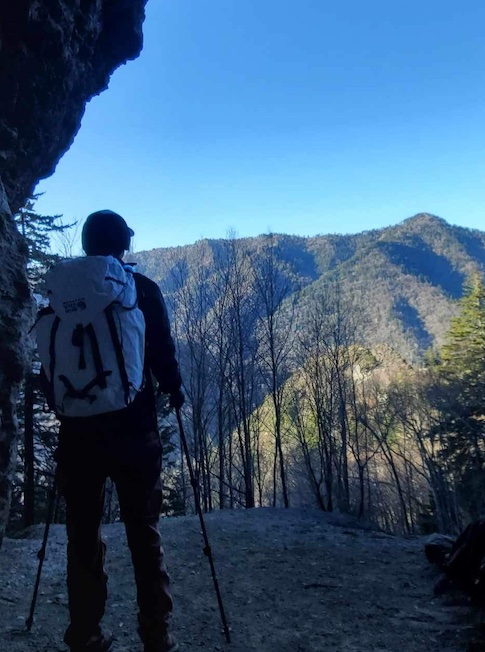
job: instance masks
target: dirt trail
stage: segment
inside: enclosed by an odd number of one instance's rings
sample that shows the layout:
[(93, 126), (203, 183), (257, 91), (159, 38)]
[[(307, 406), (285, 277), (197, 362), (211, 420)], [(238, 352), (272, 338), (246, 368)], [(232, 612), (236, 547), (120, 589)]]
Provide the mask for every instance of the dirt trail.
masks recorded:
[[(352, 520), (312, 511), (260, 509), (256, 510), (216, 513), (207, 516), (208, 529), (233, 638), (232, 646), (225, 645), (207, 560), (202, 553), (202, 543), (197, 518), (189, 517), (162, 520), (161, 526), (176, 606), (174, 629), (182, 652), (216, 651), (221, 652), (456, 652), (464, 649), (467, 608), (432, 596), (433, 573), (423, 555), (423, 538), (403, 539), (360, 529)], [(42, 528), (36, 527), (28, 539), (7, 539), (0, 553), (0, 650), (11, 652), (48, 652), (65, 650), (62, 635), (67, 622), (67, 599), (65, 585), (65, 536), (63, 526), (54, 526), (47, 553), (35, 621), (31, 634), (22, 633), (29, 606), (36, 568)], [(132, 572), (122, 524), (105, 526), (104, 533), (108, 546), (109, 602), (105, 625), (116, 633), (116, 652), (141, 652), (136, 634), (135, 599)]]

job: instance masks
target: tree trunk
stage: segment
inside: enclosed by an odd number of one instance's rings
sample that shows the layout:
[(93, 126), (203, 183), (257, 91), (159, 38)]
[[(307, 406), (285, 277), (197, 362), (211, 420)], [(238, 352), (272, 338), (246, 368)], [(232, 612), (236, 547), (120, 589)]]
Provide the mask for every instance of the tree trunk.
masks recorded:
[(219, 467), (219, 509), (224, 509), (225, 505), (225, 489), (224, 485), (225, 473), (225, 450), (224, 435), (223, 412), (222, 402), (223, 398), (221, 390), (219, 393), (219, 399), (217, 412), (218, 418), (218, 445)]
[(210, 456), (207, 441), (207, 437), (204, 437), (203, 444), (204, 465), (205, 469), (206, 499), (206, 511), (212, 511), (213, 507), (212, 502), (212, 486), (211, 477), (210, 460)]
[(411, 527), (408, 516), (406, 503), (404, 494), (398, 471), (396, 467), (392, 453), (387, 445), (381, 445), (384, 455), (390, 466), (395, 481), (404, 522), (405, 530), (407, 534), (411, 534)]
[(24, 524), (27, 528), (35, 523), (35, 477), (34, 430), (34, 392), (33, 379), (30, 373), (26, 379), (24, 393), (24, 492)]
[(359, 487), (359, 501), (358, 518), (361, 519), (364, 517), (365, 509), (365, 488), (364, 467), (358, 463)]
[(233, 477), (233, 468), (232, 464), (233, 460), (233, 439), (231, 435), (229, 438), (229, 452), (228, 461), (229, 465), (228, 470), (229, 495), (229, 505), (230, 509), (234, 509), (234, 500)]
[(275, 446), (273, 460), (272, 470), (273, 484), (273, 488), (272, 507), (275, 508), (277, 504), (277, 467), (278, 455), (277, 442), (275, 439)]
[(11, 216), (6, 194), (0, 179), (0, 285), (2, 296), (0, 303), (0, 548), (3, 541), (10, 511), (11, 499), (11, 482), (15, 472), (17, 451), (17, 422), (15, 408), (18, 397), (18, 387), (30, 359), (30, 339), (27, 334), (28, 324), (32, 317), (31, 297), (26, 275), (26, 266), (27, 252)]
[(277, 444), (279, 457), (280, 469), (280, 475), (282, 486), (283, 499), (285, 508), (289, 508), (289, 500), (287, 487), (285, 466), (281, 440), (281, 436), (277, 436)]
[(343, 503), (341, 507), (344, 511), (348, 512), (350, 508), (350, 492), (348, 466), (348, 436), (347, 417), (345, 403), (345, 399), (342, 388), (339, 390), (340, 396), (339, 414), (341, 441), (341, 453), (340, 457), (342, 473), (343, 489)]
[(245, 507), (250, 509), (255, 507), (254, 492), (254, 479), (253, 458), (251, 444), (251, 437), (248, 422), (244, 423), (244, 444), (245, 454), (244, 469), (245, 491)]
[[(274, 402), (275, 414), (276, 446), (278, 454), (280, 471), (280, 476), (282, 487), (283, 500), (285, 509), (289, 507), (289, 503), (284, 457), (282, 446), (281, 427), (281, 405), (276, 401)], [(275, 385), (273, 395), (274, 397), (278, 391)]]
[(183, 515), (186, 515), (187, 511), (187, 491), (185, 475), (185, 463), (183, 447), (181, 442), (180, 447), (180, 452), (181, 474), (182, 489), (183, 509)]
[(10, 512), (11, 498), (12, 480), (15, 470), (17, 455), (17, 424), (14, 406), (15, 398), (11, 395), (4, 399), (0, 404), (1, 419), (0, 420), (0, 549), (2, 544)]

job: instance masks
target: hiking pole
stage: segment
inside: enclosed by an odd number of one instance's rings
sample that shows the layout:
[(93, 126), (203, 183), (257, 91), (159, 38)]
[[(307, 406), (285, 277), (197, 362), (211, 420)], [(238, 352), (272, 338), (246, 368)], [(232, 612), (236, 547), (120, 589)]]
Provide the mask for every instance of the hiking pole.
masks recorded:
[(231, 642), (230, 634), (215, 569), (212, 553), (202, 512), (200, 498), (199, 487), (195, 477), (186, 437), (181, 418), (180, 408), (176, 408), (176, 416), (183, 448), (186, 459), (190, 477), (190, 481), (193, 489), (196, 510), (199, 516), (200, 524), (204, 541), (204, 547), (203, 552), (208, 558), (215, 590), (221, 618), (227, 643)]
[(39, 562), (37, 573), (29, 615), (26, 621), (27, 632), (30, 632), (32, 627), (38, 592), (41, 576), (43, 564), (45, 556), (48, 538), (50, 526), (52, 522), (54, 510), (56, 502), (57, 490), (57, 470), (51, 487), (49, 500), (47, 517), (44, 532), (42, 546), (37, 555)]

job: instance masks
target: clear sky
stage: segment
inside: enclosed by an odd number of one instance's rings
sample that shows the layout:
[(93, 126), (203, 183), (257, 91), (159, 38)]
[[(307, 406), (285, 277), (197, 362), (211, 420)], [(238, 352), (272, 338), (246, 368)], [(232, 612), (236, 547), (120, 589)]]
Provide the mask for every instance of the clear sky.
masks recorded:
[(225, 237), (230, 227), (243, 237), (270, 231), (306, 235), (334, 232), (353, 232), (394, 224), (420, 211), (437, 214), (450, 222), (485, 229), (485, 2), (481, 0), (365, 0), (149, 0), (144, 30), (145, 44), (141, 57), (114, 72), (109, 89), (88, 104), (79, 135), (51, 178), (41, 182), (36, 190), (46, 192), (37, 205), (39, 211), (82, 220), (91, 211), (108, 207), (121, 213), (136, 232), (135, 250), (190, 243), (202, 238)]

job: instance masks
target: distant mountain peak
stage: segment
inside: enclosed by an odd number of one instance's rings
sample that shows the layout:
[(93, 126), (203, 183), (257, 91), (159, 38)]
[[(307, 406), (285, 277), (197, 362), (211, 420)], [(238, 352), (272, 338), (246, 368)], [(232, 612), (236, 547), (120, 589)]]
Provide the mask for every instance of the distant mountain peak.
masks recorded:
[[(295, 311), (303, 321), (309, 297), (324, 295), (337, 279), (343, 292), (362, 306), (367, 345), (373, 346), (380, 344), (389, 346), (408, 361), (416, 362), (426, 349), (443, 340), (451, 318), (456, 312), (455, 300), (462, 295), (464, 281), (473, 269), (485, 269), (485, 232), (452, 225), (442, 218), (427, 212), (420, 212), (398, 224), (357, 234), (312, 236), (308, 238), (283, 234), (272, 234), (275, 242), (274, 254), (294, 291)], [(173, 295), (176, 288), (173, 270), (187, 269), (183, 282), (189, 285), (197, 282), (200, 274), (195, 272), (202, 262), (206, 269), (215, 261), (225, 269), (230, 257), (223, 255), (224, 240), (212, 240), (177, 248), (168, 248), (139, 253), (140, 270), (158, 282), (163, 292)], [(254, 238), (246, 238), (239, 243), (257, 260), (270, 236), (265, 234)]]
[(445, 219), (430, 213), (422, 212), (406, 219), (403, 223), (412, 223), (410, 222), (419, 223), (430, 223), (428, 222), (443, 224), (447, 225), (448, 224)]

